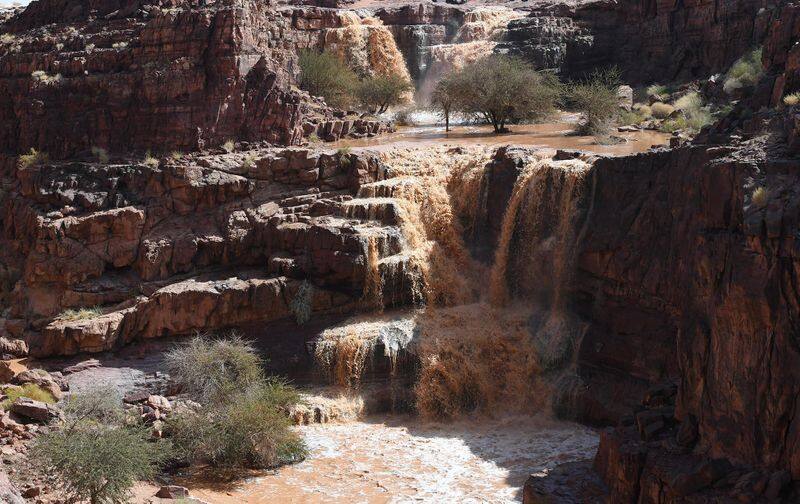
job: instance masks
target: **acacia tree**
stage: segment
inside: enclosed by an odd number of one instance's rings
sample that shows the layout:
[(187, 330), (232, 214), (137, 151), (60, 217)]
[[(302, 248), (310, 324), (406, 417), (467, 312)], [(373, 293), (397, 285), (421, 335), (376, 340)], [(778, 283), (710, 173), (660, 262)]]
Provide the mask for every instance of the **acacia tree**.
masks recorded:
[(432, 105), (440, 110), (445, 120), (446, 132), (450, 132), (450, 116), (456, 104), (456, 96), (457, 86), (455, 80), (455, 74), (450, 74), (438, 81), (432, 93), (431, 100)]
[(405, 77), (395, 74), (388, 75), (379, 75), (362, 80), (357, 89), (357, 95), (362, 105), (371, 113), (381, 114), (386, 112), (390, 106), (400, 104), (403, 100), (403, 95), (413, 89), (412, 85)]
[[(481, 118), (493, 126), (495, 133), (507, 132), (506, 124), (515, 121), (540, 119), (552, 113), (559, 91), (556, 79), (549, 74), (539, 72), (521, 59), (500, 55), (491, 55), (467, 65), (443, 79), (439, 95), (448, 95), (450, 100), (447, 115), (452, 109)], [(437, 105), (444, 111), (443, 102), (437, 100)]]

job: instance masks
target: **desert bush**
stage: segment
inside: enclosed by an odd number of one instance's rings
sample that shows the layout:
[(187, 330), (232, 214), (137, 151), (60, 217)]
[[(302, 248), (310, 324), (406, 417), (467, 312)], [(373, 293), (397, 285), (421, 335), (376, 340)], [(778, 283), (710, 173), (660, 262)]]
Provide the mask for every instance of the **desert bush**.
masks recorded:
[(80, 393), (73, 393), (64, 400), (61, 408), (64, 415), (66, 428), (75, 428), (81, 425), (87, 425), (93, 423), (101, 425), (123, 425), (125, 418), (125, 410), (121, 407), (122, 399), (117, 390), (111, 387), (99, 387)]
[[(496, 133), (506, 132), (506, 124), (517, 121), (542, 119), (552, 113), (560, 91), (557, 79), (551, 74), (539, 72), (521, 59), (500, 55), (492, 55), (466, 65), (461, 69), (449, 75), (442, 81), (440, 95), (447, 94), (456, 101), (448, 103), (450, 108), (480, 118), (491, 124)], [(444, 111), (445, 104), (438, 99), (437, 106)]]
[(67, 309), (57, 316), (58, 319), (68, 321), (87, 320), (102, 315), (103, 313), (101, 308), (97, 306), (93, 307), (89, 307), (76, 309)]
[(736, 61), (731, 67), (726, 74), (722, 90), (731, 95), (740, 89), (754, 86), (760, 79), (763, 74), (762, 55), (762, 50), (759, 48), (749, 52)]
[(411, 82), (403, 76), (393, 74), (389, 75), (378, 75), (366, 78), (359, 83), (356, 89), (356, 94), (361, 105), (370, 113), (379, 115), (384, 113), (392, 106), (402, 103), (405, 94), (413, 90)]
[(792, 94), (785, 95), (783, 99), (783, 103), (788, 106), (794, 106), (799, 104), (800, 102), (800, 93), (792, 93)]
[(694, 133), (698, 132), (704, 127), (712, 123), (714, 117), (709, 108), (704, 105), (702, 98), (697, 92), (689, 92), (675, 101), (674, 108), (681, 111), (681, 115), (664, 123), (662, 129), (668, 132), (672, 132), (678, 130), (687, 130)]
[(396, 112), (393, 119), (395, 124), (402, 126), (414, 126), (412, 116), (414, 109), (410, 108), (405, 108)]
[(299, 461), (306, 456), (306, 448), (301, 438), (290, 429), (291, 423), (286, 410), (299, 401), (299, 395), (290, 387), (278, 381), (266, 381), (235, 396), (234, 400), (201, 412), (187, 412), (174, 415), (169, 421), (167, 428), (179, 453), (191, 460), (206, 462), (215, 466), (235, 466), (255, 468), (266, 468)]
[(35, 81), (46, 85), (59, 83), (62, 79), (62, 75), (60, 74), (49, 75), (46, 71), (38, 70), (31, 73), (31, 78)]
[(604, 135), (608, 133), (613, 125), (619, 110), (619, 99), (617, 95), (617, 89), (620, 83), (620, 72), (615, 68), (595, 72), (583, 81), (568, 86), (566, 96), (567, 100), (572, 107), (580, 112), (583, 116), (579, 126), (579, 132), (590, 135)]
[(231, 153), (235, 151), (235, 143), (231, 138), (223, 143), (222, 147), (227, 153)]
[(149, 430), (142, 427), (126, 427), (115, 425), (92, 423), (78, 424), (73, 428), (54, 429), (39, 436), (33, 446), (31, 456), (37, 468), (43, 475), (56, 480), (60, 496), (76, 501), (88, 501), (93, 504), (129, 502), (130, 490), (136, 481), (149, 479), (155, 475), (161, 463), (165, 461), (169, 453), (169, 444), (165, 442), (153, 443), (148, 441)]
[(262, 361), (251, 344), (234, 333), (225, 338), (215, 339), (210, 337), (199, 335), (167, 352), (165, 359), (171, 378), (196, 400), (202, 403), (212, 403), (225, 402), (239, 392), (259, 383), (263, 380)]
[(101, 163), (105, 164), (109, 162), (110, 158), (107, 151), (105, 149), (94, 146), (91, 150), (93, 156)]
[(0, 404), (0, 408), (7, 411), (13, 403), (18, 399), (22, 397), (28, 398), (33, 400), (51, 404), (56, 402), (52, 394), (38, 385), (32, 383), (28, 383), (18, 387), (9, 387), (3, 394), (7, 397)]
[(48, 161), (49, 157), (46, 153), (38, 151), (32, 147), (28, 154), (24, 154), (19, 156), (18, 160), (18, 164), (20, 168), (27, 168), (44, 163)]
[(660, 119), (664, 119), (670, 116), (675, 110), (673, 106), (665, 103), (660, 102), (656, 102), (651, 105), (651, 112), (653, 117)]
[(299, 83), (300, 87), (315, 96), (322, 96), (328, 104), (335, 107), (346, 108), (352, 103), (354, 93), (358, 83), (358, 79), (355, 73), (342, 61), (334, 54), (327, 52), (319, 52), (312, 50), (302, 50), (299, 56), (299, 64), (300, 70)]

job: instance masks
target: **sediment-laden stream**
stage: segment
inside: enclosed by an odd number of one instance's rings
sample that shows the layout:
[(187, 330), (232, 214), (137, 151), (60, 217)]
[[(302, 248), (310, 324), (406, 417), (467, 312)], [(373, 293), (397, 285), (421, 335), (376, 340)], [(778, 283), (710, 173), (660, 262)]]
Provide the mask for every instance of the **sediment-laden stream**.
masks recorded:
[[(255, 503), (395, 503), (420, 502), (503, 503), (520, 501), (523, 482), (532, 473), (545, 471), (560, 463), (592, 457), (596, 449), (598, 436), (591, 429), (572, 423), (553, 421), (543, 417), (512, 416), (498, 419), (466, 420), (444, 424), (428, 424), (408, 416), (381, 416), (350, 423), (314, 425), (299, 427), (312, 453), (306, 461), (228, 485), (189, 479), (183, 482), (192, 488), (192, 495), (212, 504)], [(140, 487), (138, 494), (147, 495), (150, 487)]]

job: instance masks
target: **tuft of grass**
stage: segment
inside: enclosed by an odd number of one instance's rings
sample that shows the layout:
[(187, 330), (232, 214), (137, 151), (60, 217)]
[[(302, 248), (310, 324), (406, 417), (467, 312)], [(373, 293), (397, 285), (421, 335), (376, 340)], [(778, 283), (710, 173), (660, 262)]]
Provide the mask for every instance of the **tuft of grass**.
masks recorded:
[(144, 158), (143, 163), (144, 165), (149, 167), (152, 168), (156, 168), (158, 167), (160, 163), (158, 159), (152, 155), (150, 151), (147, 151)]
[(20, 168), (28, 168), (37, 165), (42, 164), (48, 161), (49, 157), (46, 153), (38, 151), (32, 147), (28, 154), (20, 155), (18, 160), (18, 164)]
[(249, 170), (254, 167), (257, 159), (257, 155), (254, 153), (249, 153), (251, 154), (246, 155), (243, 161), (241, 166), (243, 170)]
[(100, 163), (105, 164), (109, 162), (110, 158), (108, 153), (104, 148), (96, 147), (92, 147), (91, 151), (93, 155)]
[(666, 101), (671, 93), (671, 90), (668, 86), (656, 83), (652, 85), (647, 87), (646, 90), (648, 97), (654, 97), (660, 101)]
[(66, 310), (59, 315), (57, 319), (65, 321), (87, 320), (99, 316), (103, 314), (102, 309), (98, 306), (95, 307), (75, 309), (70, 309)]
[(128, 42), (124, 41), (120, 41), (122, 42), (117, 42), (112, 44), (112, 48), (117, 49), (124, 49), (128, 47)]
[(660, 119), (665, 119), (671, 115), (675, 110), (673, 106), (662, 102), (655, 102), (651, 107), (651, 112), (654, 117)]
[(320, 137), (315, 133), (312, 133), (308, 138), (308, 142), (312, 144), (320, 143), (321, 141)]
[(685, 111), (698, 109), (703, 106), (703, 101), (699, 94), (699, 93), (693, 91), (685, 94), (679, 98), (674, 102), (674, 106), (676, 109)]
[(16, 40), (17, 40), (15, 35), (9, 33), (5, 33), (1, 35), (0, 36), (0, 44), (7, 45), (13, 44)]
[(670, 133), (680, 130), (684, 130), (694, 134), (713, 122), (714, 117), (709, 108), (705, 107), (701, 96), (696, 92), (690, 92), (675, 101), (675, 108), (681, 111), (680, 116), (665, 122), (662, 126), (662, 130)]
[(751, 200), (753, 204), (762, 209), (767, 204), (769, 197), (769, 191), (764, 187), (759, 186), (753, 191)]
[(732, 94), (743, 88), (747, 88), (755, 86), (761, 78), (764, 72), (762, 62), (762, 49), (758, 48), (749, 52), (736, 61), (727, 72), (723, 85), (723, 90), (728, 94)]
[(169, 159), (175, 162), (179, 161), (185, 155), (181, 152), (176, 150), (169, 153)]
[(50, 404), (52, 404), (56, 402), (52, 394), (48, 391), (33, 383), (27, 383), (18, 388), (16, 387), (9, 388), (4, 394), (8, 397), (0, 403), (0, 408), (7, 411), (13, 403), (19, 398), (24, 397), (34, 400)]
[(228, 153), (231, 153), (235, 151), (235, 142), (231, 139), (227, 139), (222, 146), (223, 150), (224, 150)]
[(789, 94), (783, 97), (783, 103), (788, 106), (795, 106), (799, 104), (800, 102), (800, 92)]

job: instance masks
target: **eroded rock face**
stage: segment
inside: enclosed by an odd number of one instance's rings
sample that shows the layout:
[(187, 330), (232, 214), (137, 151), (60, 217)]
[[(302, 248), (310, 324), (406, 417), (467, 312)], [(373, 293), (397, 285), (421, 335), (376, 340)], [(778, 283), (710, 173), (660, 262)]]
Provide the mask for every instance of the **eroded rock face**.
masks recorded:
[[(294, 145), (313, 133), (327, 141), (344, 136), (375, 134), (387, 126), (378, 122), (335, 116), (324, 104), (290, 86), (296, 71), (297, 48), (316, 45), (328, 26), (318, 9), (275, 8), (264, 2), (220, 0), (210, 2), (174, 1), (110, 1), (76, 4), (54, 0), (42, 0), (6, 22), (2, 30), (9, 33), (0, 48), (0, 151), (13, 154), (35, 148), (55, 158), (71, 157), (98, 146), (111, 152), (190, 150), (219, 145), (228, 139), (265, 141), (281, 145)], [(337, 19), (330, 10), (327, 17)]]
[[(11, 293), (11, 309), (3, 330), (24, 333), (33, 356), (102, 351), (131, 340), (229, 327), (296, 316), (301, 309), (311, 313), (351, 312), (358, 307), (370, 266), (370, 240), (380, 258), (398, 253), (402, 244), (395, 209), (376, 201), (353, 198), (361, 185), (385, 178), (385, 168), (374, 155), (325, 152), (290, 148), (188, 156), (175, 160), (162, 160), (160, 165), (131, 162), (116, 164), (69, 162), (17, 167), (9, 184), (14, 196), (5, 200), (2, 216), (5, 252), (20, 264), (23, 274)], [(388, 276), (385, 300), (403, 302), (405, 285), (388, 270), (379, 272)], [(101, 309), (64, 313), (96, 305)]]

